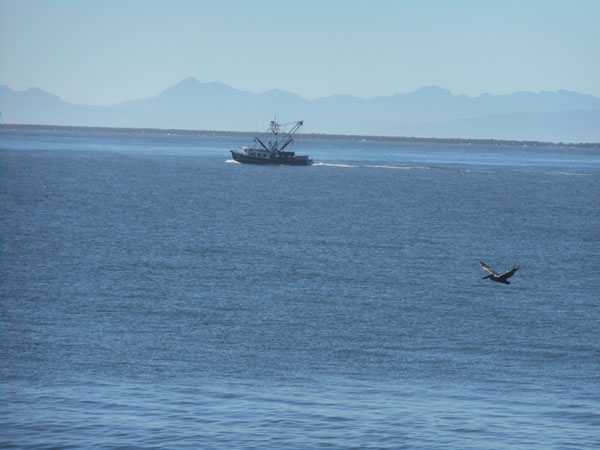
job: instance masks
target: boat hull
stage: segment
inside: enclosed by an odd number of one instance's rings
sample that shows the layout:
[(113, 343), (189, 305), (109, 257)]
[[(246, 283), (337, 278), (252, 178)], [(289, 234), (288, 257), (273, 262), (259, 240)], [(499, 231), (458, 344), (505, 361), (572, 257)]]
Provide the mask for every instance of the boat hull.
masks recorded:
[(305, 156), (298, 156), (286, 154), (280, 156), (272, 154), (270, 158), (260, 158), (254, 157), (232, 150), (231, 149), (232, 158), (236, 161), (242, 163), (264, 165), (280, 165), (303, 166), (309, 166), (313, 164), (313, 160)]

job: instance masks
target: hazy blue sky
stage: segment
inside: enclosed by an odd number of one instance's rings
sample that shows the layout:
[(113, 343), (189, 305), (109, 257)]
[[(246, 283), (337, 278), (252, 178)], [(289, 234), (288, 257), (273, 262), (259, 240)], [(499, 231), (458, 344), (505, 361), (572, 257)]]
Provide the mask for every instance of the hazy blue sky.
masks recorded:
[(278, 88), (311, 98), (343, 93), (365, 98), (412, 91), (429, 84), (474, 96), (486, 92), (501, 94), (522, 90), (538, 91), (564, 89), (600, 96), (600, 0), (404, 1), (301, 0), (235, 1), (77, 0), (0, 0), (0, 83), (17, 90), (38, 86), (70, 102), (99, 105), (152, 96), (190, 75), (201, 81), (220, 81), (239, 89), (257, 92)]

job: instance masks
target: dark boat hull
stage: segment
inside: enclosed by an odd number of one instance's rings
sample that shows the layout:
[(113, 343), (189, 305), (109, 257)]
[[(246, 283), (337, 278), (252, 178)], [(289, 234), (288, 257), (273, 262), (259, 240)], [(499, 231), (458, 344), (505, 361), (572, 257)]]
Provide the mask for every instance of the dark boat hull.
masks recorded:
[(273, 155), (269, 158), (260, 158), (254, 157), (232, 150), (231, 149), (232, 158), (236, 161), (242, 163), (265, 165), (280, 165), (303, 166), (309, 166), (313, 164), (313, 160), (308, 158), (307, 156), (296, 156), (287, 151), (282, 155)]

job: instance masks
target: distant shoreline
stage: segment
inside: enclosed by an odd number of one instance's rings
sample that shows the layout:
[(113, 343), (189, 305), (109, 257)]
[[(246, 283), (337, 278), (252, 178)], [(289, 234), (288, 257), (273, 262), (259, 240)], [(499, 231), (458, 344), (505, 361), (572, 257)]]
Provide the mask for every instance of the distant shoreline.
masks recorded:
[[(576, 148), (600, 148), (600, 143), (560, 143), (538, 141), (518, 140), (484, 139), (456, 138), (429, 138), (394, 136), (350, 135), (336, 134), (304, 133), (298, 133), (298, 136), (307, 139), (359, 140), (417, 143), (456, 144), (467, 145), (471, 144), (484, 145), (521, 146), (559, 147)], [(12, 129), (58, 131), (74, 132), (79, 131), (108, 132), (170, 134), (207, 136), (247, 136), (251, 137), (262, 132), (240, 131), (200, 130), (145, 128), (97, 127), (53, 125), (17, 124), (0, 124), (0, 129)]]

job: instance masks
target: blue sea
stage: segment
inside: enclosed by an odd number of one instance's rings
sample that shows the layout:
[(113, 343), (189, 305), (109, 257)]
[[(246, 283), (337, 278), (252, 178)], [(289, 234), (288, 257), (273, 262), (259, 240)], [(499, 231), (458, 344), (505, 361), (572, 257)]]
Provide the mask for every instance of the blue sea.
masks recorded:
[[(0, 129), (2, 226), (0, 448), (339, 448), (500, 449), (599, 448), (600, 440), (600, 149), (392, 142), (368, 140), (301, 139), (294, 150), (316, 160), (312, 167), (266, 167), (233, 163), (228, 152), (249, 143), (244, 137), (82, 130), (28, 130), (6, 127)], [(500, 272), (519, 266), (509, 286), (482, 279), (481, 260)]]

